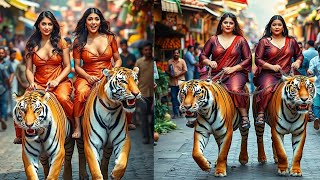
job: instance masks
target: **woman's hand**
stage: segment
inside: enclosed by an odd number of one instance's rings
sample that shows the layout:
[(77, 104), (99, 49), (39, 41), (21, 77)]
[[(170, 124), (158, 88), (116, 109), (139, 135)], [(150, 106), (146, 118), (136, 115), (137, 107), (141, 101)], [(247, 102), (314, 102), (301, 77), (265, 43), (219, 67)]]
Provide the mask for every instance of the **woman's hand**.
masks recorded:
[(291, 68), (298, 69), (300, 67), (301, 63), (297, 61), (296, 61), (291, 64)]
[(48, 81), (46, 85), (49, 87), (55, 87), (59, 85), (57, 84), (61, 83), (56, 79), (55, 79), (51, 81)]
[(227, 67), (223, 68), (223, 69), (226, 75), (227, 74), (231, 74), (235, 72), (236, 70), (236, 68), (234, 67)]
[(89, 76), (89, 78), (87, 80), (91, 85), (100, 80), (98, 77), (94, 76)]
[(217, 63), (214, 61), (209, 61), (208, 63), (208, 67), (209, 65), (212, 69), (216, 69), (217, 67)]
[(37, 88), (37, 84), (34, 82), (30, 84), (28, 88), (30, 90), (38, 89)]
[(270, 69), (271, 67), (271, 71), (272, 69), (274, 72), (278, 72), (282, 69), (280, 65), (276, 64), (278, 65), (271, 65)]

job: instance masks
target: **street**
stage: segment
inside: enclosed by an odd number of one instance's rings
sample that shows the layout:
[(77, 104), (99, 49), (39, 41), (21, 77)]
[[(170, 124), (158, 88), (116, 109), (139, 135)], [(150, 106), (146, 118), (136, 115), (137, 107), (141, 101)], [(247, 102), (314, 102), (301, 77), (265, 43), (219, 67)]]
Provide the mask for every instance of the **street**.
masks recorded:
[[(320, 176), (320, 158), (319, 154), (320, 144), (319, 140), (320, 136), (320, 131), (313, 130), (313, 123), (309, 123), (307, 126), (307, 136), (302, 158), (301, 162), (302, 174), (303, 174), (301, 178), (287, 177), (281, 177), (277, 175), (276, 163), (274, 165), (271, 143), (271, 138), (270, 127), (266, 125), (264, 137), (264, 142), (267, 159), (267, 163), (263, 165), (259, 164), (257, 158), (257, 150), (256, 137), (253, 124), (253, 118), (250, 117), (251, 125), (248, 142), (248, 148), (249, 160), (248, 164), (243, 166), (239, 163), (238, 158), (240, 151), (240, 138), (241, 138), (239, 130), (234, 131), (231, 147), (228, 156), (227, 177), (222, 179), (306, 179), (318, 179)], [(161, 135), (157, 144), (154, 149), (155, 172), (154, 179), (182, 179), (186, 180), (197, 179), (211, 179), (215, 178), (214, 173), (214, 166), (209, 172), (205, 172), (200, 169), (192, 157), (193, 141), (193, 129), (189, 128), (185, 126), (186, 120), (182, 118), (173, 120), (178, 125), (178, 129), (164, 135)], [(213, 164), (217, 158), (218, 152), (218, 148), (212, 135), (204, 152), (206, 158)], [(291, 135), (287, 135), (285, 138), (285, 147), (288, 158), (289, 166), (290, 168), (292, 158)]]
[[(145, 145), (142, 142), (142, 134), (139, 126), (136, 130), (130, 131), (131, 144), (131, 148), (128, 165), (125, 173), (123, 179), (127, 180), (138, 179), (153, 179), (153, 144)], [(8, 127), (6, 131), (0, 133), (0, 145), (1, 143), (0, 154), (1, 159), (0, 162), (0, 180), (12, 180), (17, 179), (21, 180), (26, 179), (24, 168), (21, 155), (21, 145), (17, 145), (13, 144), (13, 140), (15, 136), (12, 119), (11, 118), (7, 124)], [(72, 166), (73, 164), (73, 179), (79, 179), (78, 158), (77, 148), (75, 146), (75, 151), (73, 155)], [(112, 155), (109, 166), (109, 175), (114, 166), (114, 155)], [(39, 165), (39, 179), (44, 179), (43, 170), (41, 165)], [(62, 179), (62, 175), (63, 171), (61, 171), (59, 179)], [(90, 172), (87, 166), (87, 170), (90, 178)]]

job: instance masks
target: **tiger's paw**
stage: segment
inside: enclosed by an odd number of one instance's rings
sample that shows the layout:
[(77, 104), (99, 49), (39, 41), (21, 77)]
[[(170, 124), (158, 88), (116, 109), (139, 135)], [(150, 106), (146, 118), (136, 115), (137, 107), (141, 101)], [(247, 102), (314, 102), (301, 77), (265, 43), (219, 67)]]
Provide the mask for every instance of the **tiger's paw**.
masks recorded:
[(258, 162), (261, 164), (265, 164), (267, 161), (267, 159), (265, 155), (264, 156), (258, 157)]
[(290, 176), (298, 177), (302, 176), (302, 172), (300, 168), (293, 169), (291, 168), (290, 172)]
[(221, 169), (216, 169), (215, 174), (216, 177), (223, 177), (227, 176), (226, 170), (224, 169), (225, 170)]
[(241, 155), (240, 153), (239, 158), (239, 162), (243, 165), (247, 164), (248, 162), (248, 155)]
[(204, 171), (205, 171), (209, 172), (211, 169), (211, 162), (210, 161), (206, 161), (208, 162), (204, 165), (205, 166), (200, 168)]
[(274, 163), (277, 164), (278, 162), (278, 158), (274, 157)]
[(287, 176), (289, 172), (287, 168), (286, 168), (283, 170), (282, 170), (278, 168), (278, 175), (283, 176)]

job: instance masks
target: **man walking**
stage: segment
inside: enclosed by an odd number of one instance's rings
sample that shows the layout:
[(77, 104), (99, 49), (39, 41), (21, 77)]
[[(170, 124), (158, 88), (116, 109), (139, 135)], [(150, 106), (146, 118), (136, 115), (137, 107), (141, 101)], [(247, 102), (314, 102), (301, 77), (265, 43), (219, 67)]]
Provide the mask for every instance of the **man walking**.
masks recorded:
[(184, 76), (188, 69), (187, 70), (187, 66), (184, 60), (180, 58), (180, 53), (178, 49), (175, 49), (173, 52), (173, 59), (170, 59), (168, 62), (168, 66), (166, 71), (169, 76), (169, 84), (171, 95), (172, 107), (173, 111), (173, 115), (172, 120), (181, 116), (179, 110), (179, 104), (177, 96), (178, 94), (179, 88), (178, 81), (181, 80), (185, 80), (185, 76)]

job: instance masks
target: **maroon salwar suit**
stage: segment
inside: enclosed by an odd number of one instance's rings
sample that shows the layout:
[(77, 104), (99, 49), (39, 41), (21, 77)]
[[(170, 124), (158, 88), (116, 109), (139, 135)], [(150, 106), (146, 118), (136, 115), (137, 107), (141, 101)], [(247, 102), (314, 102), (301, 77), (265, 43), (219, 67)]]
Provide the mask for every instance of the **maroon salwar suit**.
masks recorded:
[(266, 38), (262, 38), (259, 42), (255, 52), (255, 63), (258, 68), (257, 72), (255, 73), (254, 82), (255, 86), (257, 86), (257, 90), (263, 90), (262, 92), (256, 95), (256, 100), (258, 108), (258, 112), (263, 112), (267, 107), (268, 103), (271, 99), (272, 93), (276, 90), (278, 83), (282, 76), (280, 72), (275, 72), (271, 70), (262, 69), (262, 67), (266, 62), (275, 65), (277, 64), (280, 65), (283, 71), (288, 74), (290, 73), (292, 61), (292, 57), (295, 60), (299, 60), (303, 61), (303, 57), (302, 52), (298, 45), (298, 44), (294, 38), (287, 37), (285, 45), (281, 49), (275, 46)]
[[(229, 77), (223, 82), (223, 83), (228, 90), (237, 93), (245, 93), (244, 87), (248, 79), (248, 72), (251, 72), (252, 60), (251, 51), (245, 38), (240, 37), (235, 44), (229, 56), (225, 62), (224, 61), (223, 67), (232, 67), (238, 65), (242, 66), (242, 70), (233, 73), (225, 76)], [(203, 49), (200, 55), (200, 64), (202, 64), (203, 60), (208, 59), (211, 55), (211, 60), (217, 62), (218, 66), (222, 59), (229, 47), (226, 49), (220, 44), (217, 36), (212, 36), (205, 44)], [(246, 108), (249, 99), (248, 96), (238, 95), (233, 93), (229, 93), (233, 100), (237, 108)], [(212, 70), (211, 75), (212, 77), (218, 74), (222, 69), (217, 70)]]

